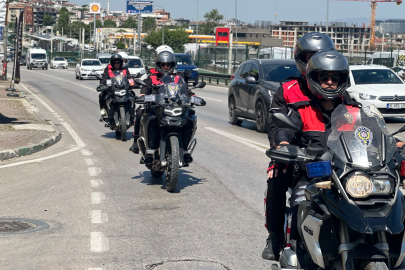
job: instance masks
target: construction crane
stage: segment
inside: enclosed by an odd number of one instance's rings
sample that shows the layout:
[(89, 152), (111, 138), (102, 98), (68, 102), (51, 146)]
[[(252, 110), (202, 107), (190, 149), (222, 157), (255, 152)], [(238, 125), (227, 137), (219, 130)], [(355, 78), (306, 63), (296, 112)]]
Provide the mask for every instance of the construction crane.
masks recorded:
[(397, 5), (400, 5), (402, 2), (402, 0), (337, 0), (340, 1), (350, 1), (367, 2), (371, 2), (371, 9), (370, 22), (371, 30), (370, 43), (370, 47), (373, 47), (375, 43), (375, 30), (376, 16), (376, 12), (377, 2), (396, 2)]

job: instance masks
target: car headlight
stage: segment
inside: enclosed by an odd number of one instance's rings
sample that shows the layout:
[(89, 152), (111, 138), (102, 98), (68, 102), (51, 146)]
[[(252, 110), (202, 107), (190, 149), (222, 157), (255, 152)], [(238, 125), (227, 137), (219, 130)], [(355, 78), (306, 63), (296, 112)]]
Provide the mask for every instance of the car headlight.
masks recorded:
[(163, 113), (164, 114), (170, 116), (179, 116), (183, 114), (183, 109), (178, 107), (177, 108), (169, 107), (165, 107)]
[(195, 68), (192, 70), (198, 72), (198, 68)]
[(360, 99), (367, 100), (375, 100), (376, 98), (376, 96), (373, 96), (368, 94), (360, 93), (359, 95)]
[(369, 196), (372, 192), (374, 187), (373, 183), (370, 178), (364, 175), (354, 175), (347, 181), (346, 186), (346, 191), (354, 198), (365, 198)]
[(270, 97), (273, 95), (272, 91), (270, 90), (268, 90), (268, 93)]

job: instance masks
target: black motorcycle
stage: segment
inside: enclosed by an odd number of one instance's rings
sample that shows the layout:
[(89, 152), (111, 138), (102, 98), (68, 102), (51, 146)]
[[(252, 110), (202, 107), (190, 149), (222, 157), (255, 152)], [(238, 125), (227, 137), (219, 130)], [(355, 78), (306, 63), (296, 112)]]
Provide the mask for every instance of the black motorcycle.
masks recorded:
[[(370, 270), (405, 269), (402, 262), (405, 256), (405, 237), (404, 230), (405, 208), (404, 197), (399, 189), (401, 185), (400, 175), (405, 176), (405, 158), (397, 149), (393, 135), (405, 131), (405, 127), (392, 134), (388, 132), (383, 118), (375, 106), (360, 108), (339, 105), (331, 116), (332, 132), (328, 138), (328, 151), (310, 146), (306, 148), (290, 145), (283, 146), (276, 150), (268, 150), (265, 154), (275, 161), (293, 165), (299, 171), (306, 171), (306, 175), (294, 176), (297, 183), (290, 199), (290, 208), (286, 208), (286, 228), (297, 228), (298, 238), (290, 241), (289, 229), (286, 230), (286, 242), (280, 256), (280, 266), (273, 264), (271, 269), (338, 269), (349, 270), (366, 269)], [(275, 112), (271, 118), (278, 127), (292, 129), (298, 132), (302, 132), (287, 116)], [(298, 209), (296, 216), (291, 217), (291, 209)]]
[[(131, 84), (134, 84), (134, 80), (126, 75), (124, 75), (119, 71), (114, 71), (115, 77), (110, 78), (105, 85), (101, 85), (97, 87), (97, 92), (107, 91), (106, 100), (107, 113), (108, 117), (102, 118), (106, 126), (115, 131), (117, 137), (123, 141), (127, 141), (127, 129), (133, 125), (134, 121), (134, 116), (135, 100), (131, 90)], [(97, 75), (98, 80), (103, 78), (99, 75)]]
[[(153, 177), (161, 177), (165, 171), (166, 190), (170, 192), (174, 191), (176, 187), (180, 168), (187, 167), (193, 161), (192, 154), (197, 144), (197, 140), (194, 137), (197, 127), (197, 118), (193, 109), (193, 105), (202, 106), (206, 106), (205, 101), (195, 96), (189, 96), (187, 90), (187, 86), (183, 78), (178, 75), (165, 75), (160, 81), (161, 85), (156, 86), (152, 86), (156, 94), (146, 95), (136, 100), (136, 103), (144, 103), (145, 112), (142, 116), (140, 123), (140, 137), (138, 140), (138, 146), (142, 154), (144, 163), (151, 172)], [(194, 88), (202, 88), (206, 85), (204, 81)], [(140, 84), (146, 85), (143, 81), (135, 80)]]

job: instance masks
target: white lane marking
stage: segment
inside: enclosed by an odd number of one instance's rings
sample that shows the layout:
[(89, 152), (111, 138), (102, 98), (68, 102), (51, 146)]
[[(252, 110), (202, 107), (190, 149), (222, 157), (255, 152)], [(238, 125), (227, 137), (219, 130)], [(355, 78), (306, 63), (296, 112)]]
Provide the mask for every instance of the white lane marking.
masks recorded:
[(36, 162), (40, 162), (51, 159), (55, 158), (68, 154), (72, 153), (81, 149), (85, 147), (86, 145), (77, 134), (70, 126), (69, 124), (65, 122), (61, 122), (61, 123), (66, 129), (70, 134), (71, 136), (75, 141), (77, 145), (77, 146), (73, 148), (59, 153), (44, 157), (36, 159), (25, 161), (18, 162), (10, 164), (5, 165), (1, 165), (0, 168), (5, 168), (17, 166)]
[(242, 137), (229, 133), (213, 128), (209, 127), (204, 127), (207, 129), (211, 131), (221, 135), (229, 138), (236, 141), (248, 146), (261, 152), (264, 152), (270, 148), (270, 146), (265, 144), (260, 143), (246, 138)]
[(94, 154), (90, 151), (86, 149), (84, 149), (81, 151), (83, 155), (88, 156), (90, 156)]
[(215, 99), (206, 97), (203, 97), (198, 95), (198, 97), (205, 99), (207, 99), (217, 101), (222, 102), (222, 100)]
[(102, 202), (105, 198), (105, 194), (101, 192), (92, 192), (91, 195), (91, 203), (94, 204), (101, 204)]
[(65, 80), (60, 78), (45, 74), (41, 74), (55, 79), (56, 79), (60, 81), (64, 81), (69, 83), (70, 84), (74, 84), (83, 88), (88, 88), (86, 89), (94, 90), (95, 92), (95, 88), (92, 88), (81, 85), (83, 84), (74, 83), (71, 81)]
[(102, 211), (100, 210), (92, 210), (91, 213), (91, 222), (94, 224), (101, 224), (107, 222), (108, 222), (108, 217), (106, 213), (102, 213)]
[(27, 88), (24, 84), (19, 84), (23, 87), (24, 87), (27, 92), (28, 92), (36, 99), (45, 107), (52, 113), (55, 114), (56, 112), (47, 104), (35, 94)]
[(59, 118), (56, 120), (60, 121), (64, 121), (64, 119), (63, 118)]
[(104, 252), (109, 250), (109, 243), (108, 239), (103, 233), (99, 232), (91, 232), (91, 237), (90, 246), (91, 244), (90, 251), (93, 252)]
[(96, 188), (102, 185), (103, 185), (103, 181), (100, 179), (93, 179), (95, 180), (91, 180), (91, 187)]
[(101, 173), (101, 169), (96, 167), (89, 167), (88, 170), (90, 176), (95, 177), (93, 176), (97, 176)]
[(85, 159), (87, 165), (89, 166), (93, 166), (94, 164), (93, 160), (91, 159)]

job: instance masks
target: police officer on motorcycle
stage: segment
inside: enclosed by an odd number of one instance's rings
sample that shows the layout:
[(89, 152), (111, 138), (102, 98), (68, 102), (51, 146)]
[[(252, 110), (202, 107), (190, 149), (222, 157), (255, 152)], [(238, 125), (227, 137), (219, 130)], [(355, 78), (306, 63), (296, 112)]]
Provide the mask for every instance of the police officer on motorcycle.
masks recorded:
[[(110, 59), (110, 64), (105, 68), (104, 72), (100, 81), (100, 85), (106, 85), (107, 81), (108, 80), (116, 76), (115, 73), (119, 72), (125, 75), (130, 76), (130, 72), (129, 72), (128, 68), (123, 66), (123, 59), (121, 55), (117, 54), (113, 54)], [(99, 96), (100, 111), (101, 115), (100, 122), (104, 118), (108, 117), (108, 115), (106, 105), (106, 99), (107, 91), (102, 91)]]
[[(291, 185), (293, 170), (285, 165), (271, 162), (267, 170), (268, 178), (267, 182), (268, 184), (265, 201), (266, 221), (266, 227), (269, 233), (265, 248), (262, 253), (263, 259), (272, 260), (278, 260), (279, 251), (281, 246), (284, 242), (284, 212), (286, 204), (286, 191)], [(317, 32), (311, 32), (301, 37), (298, 41), (294, 49), (294, 56), (297, 68), (301, 73), (301, 77), (292, 78), (287, 82), (281, 85), (274, 95), (271, 105), (271, 109), (275, 109), (287, 115), (292, 108), (292, 100), (294, 100), (294, 93), (299, 92), (305, 95), (310, 94), (305, 76), (308, 61), (315, 53), (321, 50), (334, 50), (334, 44), (330, 37), (325, 34)], [(275, 148), (275, 140), (274, 136), (279, 129), (270, 121), (268, 131), (268, 136), (271, 148)]]

